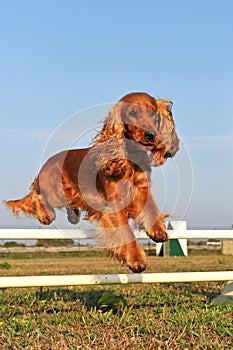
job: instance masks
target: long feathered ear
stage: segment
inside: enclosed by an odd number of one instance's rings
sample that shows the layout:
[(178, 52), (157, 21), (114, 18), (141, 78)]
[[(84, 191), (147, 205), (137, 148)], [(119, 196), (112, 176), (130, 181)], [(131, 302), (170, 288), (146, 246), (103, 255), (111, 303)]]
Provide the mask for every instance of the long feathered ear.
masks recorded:
[(174, 122), (172, 114), (172, 109), (173, 103), (172, 101), (167, 99), (162, 99), (164, 100), (156, 100), (157, 110), (161, 115), (174, 123)]
[(108, 114), (105, 119), (103, 127), (99, 134), (96, 136), (94, 145), (111, 139), (120, 139), (124, 137), (124, 125), (122, 121), (122, 117), (123, 103), (119, 102), (110, 109)]
[(94, 162), (97, 167), (104, 173), (109, 176), (120, 177), (124, 174), (129, 171), (128, 158), (125, 144), (124, 131), (124, 124), (122, 120), (123, 107), (124, 103), (119, 102), (110, 109), (108, 114), (105, 119), (104, 124), (102, 129), (95, 139), (94, 146), (90, 153), (97, 156)]

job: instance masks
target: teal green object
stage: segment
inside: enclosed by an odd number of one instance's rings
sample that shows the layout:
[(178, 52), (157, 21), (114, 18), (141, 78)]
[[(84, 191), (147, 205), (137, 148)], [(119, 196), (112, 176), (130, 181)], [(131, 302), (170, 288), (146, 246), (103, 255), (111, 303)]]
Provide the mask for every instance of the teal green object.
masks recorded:
[[(173, 240), (168, 240), (168, 241), (163, 243), (159, 253), (159, 256), (185, 256), (185, 255), (181, 246), (178, 239), (171, 239)], [(173, 230), (173, 228), (171, 222), (168, 222), (167, 229), (168, 230)]]
[(173, 239), (175, 240), (170, 240), (170, 254), (168, 255), (173, 256), (185, 256), (183, 251), (178, 240), (179, 239)]

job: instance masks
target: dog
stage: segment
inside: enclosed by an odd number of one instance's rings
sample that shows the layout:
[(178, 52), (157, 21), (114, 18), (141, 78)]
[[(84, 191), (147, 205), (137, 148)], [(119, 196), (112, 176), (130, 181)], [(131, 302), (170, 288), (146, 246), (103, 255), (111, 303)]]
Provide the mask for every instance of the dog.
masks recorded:
[(54, 155), (44, 164), (36, 178), (30, 186), (30, 193), (21, 199), (6, 201), (5, 205), (10, 208), (16, 216), (21, 211), (27, 216), (32, 216), (38, 219), (42, 224), (49, 225), (55, 218), (55, 208), (66, 208), (68, 221), (76, 225), (80, 218), (80, 213), (85, 213), (87, 219), (93, 222), (99, 222), (99, 233), (103, 244), (112, 255), (134, 272), (141, 272), (145, 270), (147, 265), (145, 253), (134, 236), (129, 220), (132, 219), (136, 227), (143, 228), (151, 239), (156, 242), (162, 242), (168, 239), (164, 219), (167, 215), (161, 214), (150, 191), (150, 178), (152, 166), (160, 166), (169, 158), (174, 157), (179, 148), (179, 142), (172, 114), (172, 101), (165, 99), (156, 99), (145, 92), (134, 92), (126, 95), (117, 102), (110, 110), (104, 121), (102, 129), (96, 136), (91, 147), (83, 149), (70, 149)]

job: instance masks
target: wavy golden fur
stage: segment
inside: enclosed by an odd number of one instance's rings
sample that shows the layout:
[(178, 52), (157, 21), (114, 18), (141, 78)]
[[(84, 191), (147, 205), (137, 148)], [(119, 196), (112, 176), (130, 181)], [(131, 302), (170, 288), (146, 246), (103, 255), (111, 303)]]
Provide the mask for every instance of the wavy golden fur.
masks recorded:
[(168, 157), (173, 157), (180, 147), (171, 110), (172, 104), (170, 100), (156, 99), (145, 93), (130, 93), (122, 98), (118, 103), (111, 108), (104, 122), (103, 128), (96, 137), (92, 147), (84, 149), (74, 149), (61, 152), (51, 157), (44, 165), (30, 187), (30, 193), (20, 200), (12, 200), (4, 203), (17, 215), (21, 210), (25, 215), (34, 217), (47, 226), (55, 219), (55, 208), (66, 207), (68, 220), (75, 225), (80, 219), (80, 212), (85, 212), (87, 217), (91, 221), (98, 221), (102, 243), (117, 259), (125, 264), (134, 272), (142, 272), (146, 267), (146, 255), (138, 243), (128, 223), (129, 219), (133, 219), (136, 225), (146, 230), (148, 236), (156, 242), (161, 242), (167, 240), (167, 235), (164, 222), (164, 215), (160, 213), (150, 191), (150, 182), (151, 166), (158, 166), (163, 164)]

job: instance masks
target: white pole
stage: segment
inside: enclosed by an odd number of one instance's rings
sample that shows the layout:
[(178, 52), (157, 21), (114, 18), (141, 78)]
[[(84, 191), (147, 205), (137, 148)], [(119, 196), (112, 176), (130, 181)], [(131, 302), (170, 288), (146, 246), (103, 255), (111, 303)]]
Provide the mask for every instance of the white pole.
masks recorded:
[(226, 281), (233, 280), (233, 271), (220, 271), (216, 272), (210, 271), (212, 272), (190, 272), (168, 273), (154, 273), (132, 274), (128, 274), (84, 275), (69, 275), (31, 276), (0, 277), (0, 288), (21, 287), (29, 287), (52, 286), (63, 286), (86, 285), (115, 284), (149, 283), (183, 282), (204, 281)]
[(23, 240), (46, 239), (89, 239), (96, 238), (96, 234), (95, 230), (91, 230), (69, 229), (30, 229), (0, 229), (0, 240)]
[[(0, 240), (17, 240), (50, 239), (95, 239), (97, 235), (95, 230), (66, 229), (0, 229)], [(182, 238), (191, 239), (229, 239), (233, 240), (233, 230), (188, 230), (184, 231), (174, 230), (168, 230), (169, 239), (184, 239)], [(137, 234), (137, 238), (148, 238), (148, 236), (144, 233), (139, 232), (139, 234)]]
[(182, 232), (178, 230), (174, 230), (168, 231), (169, 233), (169, 239), (196, 239), (220, 239), (218, 240), (225, 239), (229, 239), (233, 240), (233, 230), (190, 230), (182, 231)]

